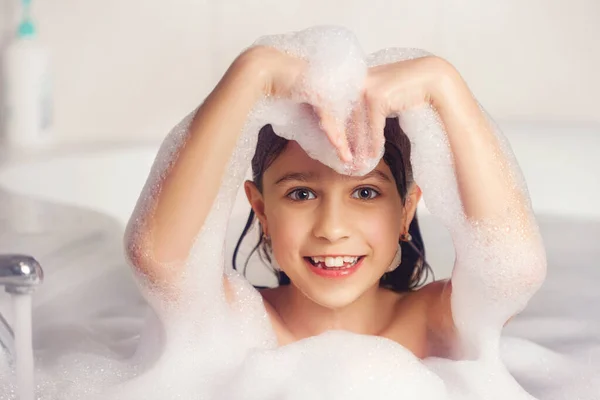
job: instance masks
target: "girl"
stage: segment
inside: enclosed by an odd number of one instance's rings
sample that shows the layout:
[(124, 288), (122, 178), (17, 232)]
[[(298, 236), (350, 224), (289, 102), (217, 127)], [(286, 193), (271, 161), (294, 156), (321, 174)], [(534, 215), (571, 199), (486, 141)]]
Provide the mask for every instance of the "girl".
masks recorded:
[[(510, 211), (515, 216), (529, 215), (527, 200), (506, 175), (506, 165), (491, 127), (459, 73), (446, 60), (430, 56), (369, 68), (363, 94), (367, 115), (356, 113), (355, 118), (367, 119), (373, 133), (374, 153), (385, 139), (385, 154), (374, 170), (363, 176), (342, 175), (308, 156), (297, 143), (277, 137), (269, 125), (260, 130), (256, 154), (252, 162), (253, 180), (245, 183), (246, 194), (262, 230), (262, 247), (275, 269), (280, 270), (280, 286), (260, 291), (274, 331), (281, 346), (334, 329), (389, 338), (407, 348), (420, 358), (435, 356), (455, 357), (456, 322), (451, 309), (452, 281), (435, 281), (422, 287), (425, 274), (422, 243), (415, 212), (421, 193), (413, 178), (410, 162), (410, 145), (397, 120), (386, 117), (412, 108), (430, 104), (436, 109), (444, 125), (453, 156), (460, 196), (466, 220), (476, 221), (504, 214), (506, 204), (517, 204)], [(170, 291), (168, 296), (178, 296), (172, 284), (181, 272), (163, 265), (183, 265), (213, 203), (226, 166), (248, 115), (258, 100), (266, 96), (290, 99), (293, 87), (306, 68), (305, 62), (268, 47), (258, 47), (247, 50), (237, 58), (194, 116), (186, 143), (164, 177), (154, 210), (136, 234), (144, 246), (129, 247), (132, 264), (155, 285)], [(338, 126), (325, 108), (315, 108), (323, 129), (342, 160), (352, 161), (353, 153), (344, 129)], [(544, 277), (544, 273), (527, 274), (531, 286), (536, 286)], [(223, 283), (228, 299), (234, 298), (228, 279), (224, 276)]]

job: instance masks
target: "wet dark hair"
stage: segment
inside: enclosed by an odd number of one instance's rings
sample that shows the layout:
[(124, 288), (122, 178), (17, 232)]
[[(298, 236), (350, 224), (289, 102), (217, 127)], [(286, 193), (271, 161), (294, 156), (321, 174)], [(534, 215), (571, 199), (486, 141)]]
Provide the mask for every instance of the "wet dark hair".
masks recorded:
[[(413, 237), (411, 242), (401, 241), (402, 257), (400, 266), (393, 271), (384, 274), (380, 280), (380, 286), (398, 292), (404, 292), (416, 289), (424, 284), (433, 272), (425, 260), (425, 251), (416, 213), (407, 232)], [(385, 150), (383, 159), (390, 169), (393, 175), (403, 204), (405, 204), (408, 188), (413, 182), (413, 175), (410, 160), (411, 145), (409, 139), (400, 127), (398, 118), (387, 118), (384, 130), (385, 142)], [(252, 166), (253, 182), (261, 193), (263, 189), (263, 174), (275, 160), (284, 150), (289, 141), (276, 135), (271, 125), (265, 125), (259, 132), (256, 150), (252, 160)], [(254, 252), (258, 250), (259, 257), (270, 266), (271, 260), (271, 250), (262, 237), (262, 229), (260, 229), (258, 241), (246, 261), (244, 267), (244, 273), (250, 258)], [(236, 245), (233, 257), (233, 268), (237, 270), (236, 260), (240, 245), (252, 226), (255, 219), (255, 213), (251, 210), (243, 231)], [(287, 285), (291, 283), (289, 277), (282, 271), (273, 270), (278, 279), (280, 285)]]

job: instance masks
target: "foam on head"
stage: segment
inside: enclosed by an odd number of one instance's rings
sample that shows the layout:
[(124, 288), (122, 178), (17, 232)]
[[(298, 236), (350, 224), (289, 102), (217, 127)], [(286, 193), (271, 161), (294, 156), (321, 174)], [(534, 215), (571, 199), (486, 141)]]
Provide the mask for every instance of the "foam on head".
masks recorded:
[[(412, 163), (416, 182), (420, 185), (428, 209), (442, 220), (453, 236), (457, 257), (453, 278), (452, 312), (458, 328), (457, 361), (429, 359), (423, 363), (410, 352), (389, 339), (339, 332), (331, 332), (279, 348), (259, 293), (224, 260), (225, 229), (237, 194), (249, 167), (261, 126), (271, 123), (278, 135), (297, 141), (309, 155), (343, 174), (353, 169), (340, 162), (310, 108), (302, 102), (329, 109), (340, 123), (348, 125), (353, 111), (359, 105), (367, 67), (430, 54), (416, 49), (387, 49), (366, 57), (353, 34), (344, 29), (323, 27), (295, 33), (260, 38), (255, 45), (270, 46), (308, 60), (309, 69), (298, 83), (293, 100), (264, 99), (251, 112), (225, 173), (219, 193), (185, 263), (185, 274), (177, 286), (181, 293), (176, 302), (156, 293), (157, 289), (140, 279), (141, 288), (155, 311), (148, 318), (136, 356), (120, 361), (115, 355), (92, 356), (79, 353), (68, 356), (56, 371), (39, 371), (38, 380), (57, 381), (62, 393), (49, 391), (40, 398), (86, 398), (119, 399), (199, 399), (313, 399), (416, 398), (428, 400), (477, 398), (496, 399), (530, 398), (504, 368), (499, 356), (499, 333), (506, 319), (523, 308), (542, 282), (545, 263), (543, 247), (528, 202), (525, 185), (509, 147), (496, 126), (489, 122), (502, 151), (493, 162), (501, 161), (506, 169), (506, 176), (518, 193), (505, 210), (489, 220), (471, 221), (466, 218), (460, 198), (448, 138), (436, 112), (428, 107), (401, 113), (398, 119), (412, 143)], [(162, 146), (129, 225), (125, 242), (131, 255), (148, 252), (139, 234), (152, 214), (163, 178), (187, 141), (192, 112), (169, 134)], [(353, 173), (365, 173), (373, 169), (381, 157), (370, 157), (366, 147), (356, 149), (354, 162), (360, 162), (361, 169)], [(236, 299), (231, 306), (226, 302), (222, 282), (223, 273), (229, 277)], [(368, 127), (360, 126), (351, 129), (352, 135), (369, 135)], [(512, 213), (516, 206), (528, 210), (523, 216)]]
[[(375, 157), (371, 153), (371, 137), (368, 126), (357, 122), (351, 115), (365, 106), (361, 95), (367, 70), (366, 58), (355, 36), (348, 30), (337, 27), (315, 27), (303, 31), (280, 35), (268, 36), (258, 39), (254, 45), (273, 47), (285, 53), (307, 61), (307, 69), (293, 89), (291, 101), (276, 100), (267, 104), (268, 119), (277, 134), (287, 139), (297, 141), (309, 156), (319, 161), (340, 173), (363, 175), (374, 168), (383, 154), (383, 144)], [(353, 150), (353, 163), (343, 163), (337, 156), (334, 148), (319, 127), (319, 120), (314, 112), (314, 108), (325, 110), (329, 116), (333, 118), (338, 129), (346, 131), (348, 141)]]

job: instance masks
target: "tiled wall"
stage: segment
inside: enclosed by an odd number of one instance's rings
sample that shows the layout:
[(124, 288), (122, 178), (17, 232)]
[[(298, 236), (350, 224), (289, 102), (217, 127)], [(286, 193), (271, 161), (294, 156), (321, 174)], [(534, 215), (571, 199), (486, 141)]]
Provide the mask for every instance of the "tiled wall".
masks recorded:
[[(335, 24), (347, 26), (355, 32), (367, 51), (393, 46), (425, 48), (447, 58), (458, 67), (485, 108), (498, 120), (600, 121), (598, 95), (600, 89), (600, 2), (596, 0), (371, 0), (367, 1), (315, 0), (214, 0), (210, 1), (106, 0), (100, 1), (62, 0), (34, 1), (35, 12), (42, 38), (52, 50), (55, 73), (55, 131), (61, 140), (112, 140), (162, 137), (170, 127), (207, 95), (234, 56), (260, 35), (301, 29), (316, 24)], [(1, 28), (6, 31), (10, 13), (8, 0), (0, 0)]]

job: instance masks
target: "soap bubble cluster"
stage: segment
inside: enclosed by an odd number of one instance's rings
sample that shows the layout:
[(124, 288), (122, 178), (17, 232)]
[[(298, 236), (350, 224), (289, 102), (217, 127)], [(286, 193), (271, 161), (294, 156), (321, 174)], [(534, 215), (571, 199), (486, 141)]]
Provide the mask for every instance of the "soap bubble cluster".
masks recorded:
[[(264, 118), (271, 124), (278, 135), (287, 139), (297, 141), (308, 155), (340, 173), (365, 174), (374, 168), (383, 154), (384, 149), (382, 144), (378, 156), (371, 156), (371, 134), (367, 125), (357, 123), (352, 117), (353, 112), (364, 105), (361, 95), (367, 73), (367, 60), (355, 36), (347, 30), (339, 27), (316, 27), (288, 34), (268, 36), (258, 39), (254, 46), (269, 46), (307, 62), (307, 69), (293, 89), (291, 100), (277, 100), (267, 105)], [(339, 159), (334, 148), (322, 131), (314, 108), (325, 110), (338, 127), (344, 127), (349, 144), (352, 144), (354, 163), (349, 165)]]

